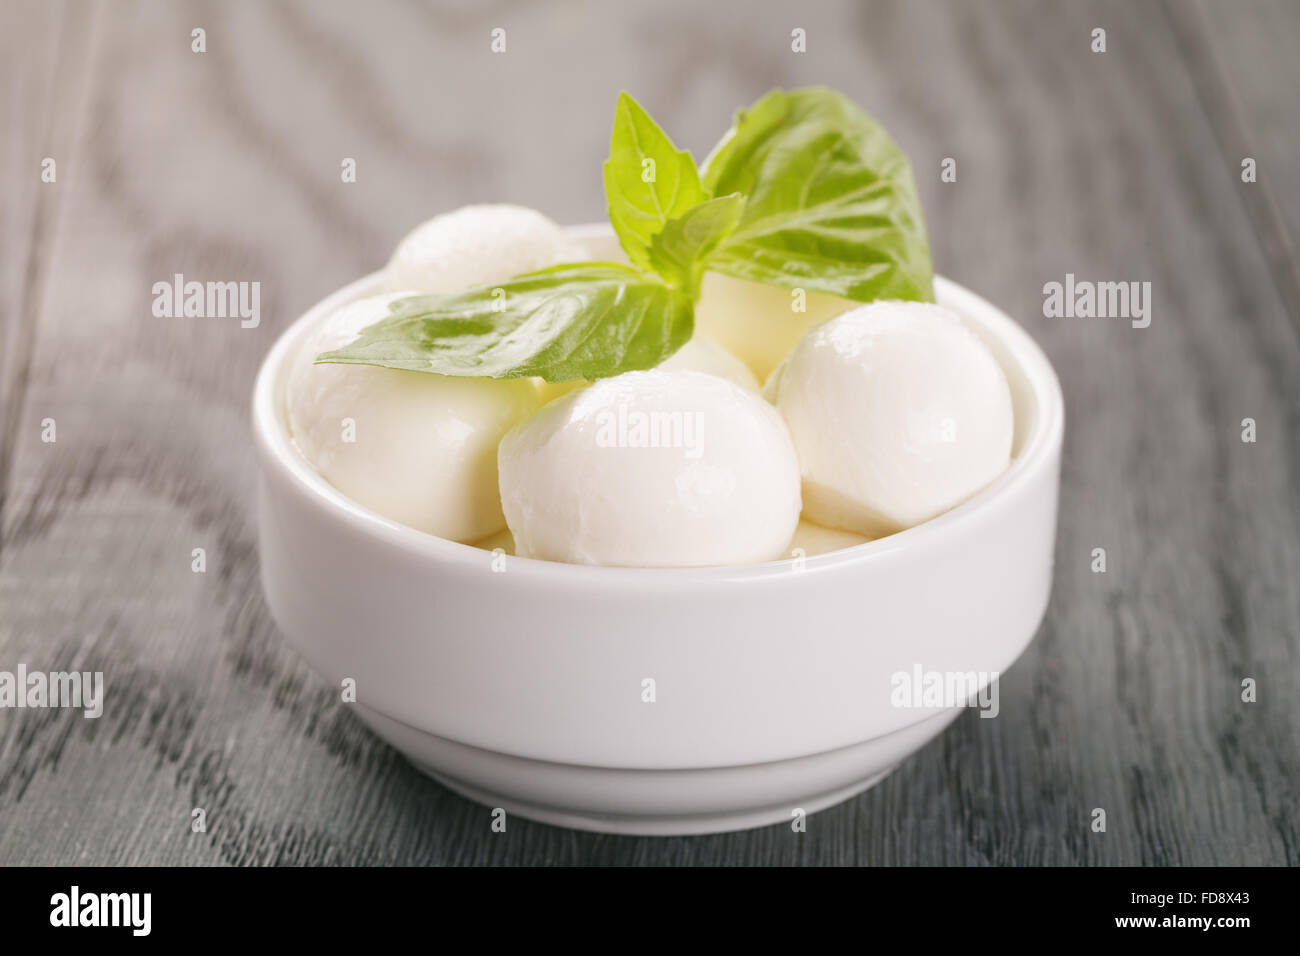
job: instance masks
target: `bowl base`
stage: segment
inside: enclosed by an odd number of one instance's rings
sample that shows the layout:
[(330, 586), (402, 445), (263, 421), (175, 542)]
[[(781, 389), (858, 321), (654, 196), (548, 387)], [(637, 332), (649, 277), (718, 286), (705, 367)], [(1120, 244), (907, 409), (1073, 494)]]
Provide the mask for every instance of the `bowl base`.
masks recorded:
[[(725, 832), (776, 824), (792, 824), (801, 810), (805, 816), (841, 802), (875, 785), (908, 756), (943, 730), (960, 713), (960, 708), (941, 711), (891, 733), (843, 748), (761, 763), (699, 768), (618, 768), (555, 762), (492, 751), (427, 733), (356, 702), (356, 713), (381, 737), (397, 748), (415, 767), (453, 791), (484, 806), (548, 824), (605, 833), (666, 836)], [(499, 816), (484, 815), (484, 826), (491, 826)]]
[[(795, 818), (795, 810), (788, 801), (777, 805), (740, 811), (678, 815), (639, 815), (582, 813), (523, 801), (487, 792), (447, 776), (430, 767), (411, 761), (416, 768), (457, 794), (486, 807), (504, 809), (506, 813), (545, 824), (592, 832), (636, 836), (685, 836), (723, 833), (780, 824), (791, 824)], [(895, 765), (851, 784), (794, 801), (796, 807), (807, 815), (832, 807), (873, 787), (896, 769)]]

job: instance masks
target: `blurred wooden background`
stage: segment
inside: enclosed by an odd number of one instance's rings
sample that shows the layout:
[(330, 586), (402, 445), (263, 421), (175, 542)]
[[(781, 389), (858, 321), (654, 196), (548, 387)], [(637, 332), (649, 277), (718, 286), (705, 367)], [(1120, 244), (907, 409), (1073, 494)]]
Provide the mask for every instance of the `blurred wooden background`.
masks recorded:
[[(1133, 864), (1300, 863), (1300, 85), (1300, 6), (1288, 0), (1050, 3), (1033, 2), (592, 3), (6, 2), (0, 15), (0, 668), (104, 670), (107, 712), (96, 722), (69, 711), (0, 711), (0, 863), (486, 863)], [(703, 156), (738, 107), (778, 84), (840, 87), (884, 122), (914, 159), (938, 268), (1016, 315), (1057, 364), (1067, 399), (1067, 436), (1054, 598), (1037, 641), (1003, 682), (1000, 718), (966, 716), (872, 792), (811, 818), (805, 835), (782, 827), (704, 838), (640, 839), (582, 834), (512, 819), (506, 834), (491, 833), (489, 812), (431, 783), (370, 734), (282, 642), (259, 594), (248, 401), (254, 369), (277, 333), (323, 294), (380, 265), (405, 231), (429, 215), (472, 201), (522, 202), (567, 223), (604, 217), (599, 171), (617, 90), (630, 89), (681, 142)], [(1070, 271), (1082, 278), (1153, 282), (1153, 324), (1042, 318), (1042, 285)], [(153, 318), (151, 285), (180, 271), (191, 278), (261, 281), (262, 324)], [(507, 53), (489, 52), (489, 30), (507, 29)], [(958, 182), (939, 182), (942, 158), (958, 159)], [(1108, 573), (1090, 573), (1093, 548), (1107, 548)], [(207, 549), (208, 573), (191, 573), (192, 548)], [(1258, 161), (1258, 183), (1241, 182), (1242, 157)], [(208, 833), (190, 833), (193, 807), (206, 809)], [(1107, 833), (1090, 832), (1092, 808), (1107, 809)], [(357, 183), (341, 183), (342, 158), (357, 159)], [(807, 54), (791, 53), (793, 28), (807, 30)], [(207, 53), (191, 53), (192, 28), (206, 29)], [(1239, 440), (1244, 417), (1257, 420), (1258, 442)], [(42, 158), (56, 159), (57, 182), (41, 183)], [(1107, 52), (1091, 52), (1092, 28), (1107, 30)], [(1245, 677), (1258, 681), (1258, 702), (1240, 701)], [(57, 443), (40, 441), (44, 418), (57, 420)]]

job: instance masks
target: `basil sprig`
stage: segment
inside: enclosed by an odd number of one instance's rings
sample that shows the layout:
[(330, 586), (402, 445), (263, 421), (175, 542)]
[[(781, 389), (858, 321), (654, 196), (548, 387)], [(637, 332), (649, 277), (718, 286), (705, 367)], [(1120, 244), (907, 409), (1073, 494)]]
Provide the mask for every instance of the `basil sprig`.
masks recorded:
[(840, 94), (822, 87), (790, 91), (775, 90), (742, 112), (700, 170), (629, 94), (621, 93), (603, 174), (609, 219), (632, 264), (586, 263), (563, 265), (450, 295), (421, 294), (393, 302), (389, 316), (366, 328), (347, 346), (318, 356), (316, 362), (365, 364), (448, 375), (506, 378), (536, 375), (550, 382), (600, 378), (659, 365), (691, 337), (702, 272), (712, 269), (755, 282), (831, 293), (859, 301), (886, 298), (932, 300), (932, 268), (921, 208), (908, 160), (882, 127)]
[(624, 370), (654, 368), (690, 339), (694, 322), (690, 297), (649, 274), (615, 263), (587, 263), (561, 266), (520, 276), (493, 287), (482, 287), (451, 295), (431, 294), (399, 299), (390, 305), (390, 315), (362, 330), (358, 338), (343, 348), (320, 355), (316, 362), (372, 365), (447, 375), (504, 378), (538, 376), (551, 383), (608, 376)]
[(737, 192), (748, 197), (738, 226), (708, 258), (707, 268), (757, 282), (830, 293), (862, 302), (880, 298), (933, 301), (932, 266), (921, 206), (908, 160), (882, 127), (842, 95), (823, 87), (788, 92), (775, 90), (738, 115), (734, 126), (705, 162), (704, 186), (714, 194)]
[(618, 98), (609, 155), (603, 166), (603, 178), (609, 218), (629, 259), (643, 269), (651, 269), (650, 247), (654, 238), (670, 223), (710, 198), (701, 183), (695, 163), (689, 152), (677, 149), (669, 137), (630, 95), (623, 91)]

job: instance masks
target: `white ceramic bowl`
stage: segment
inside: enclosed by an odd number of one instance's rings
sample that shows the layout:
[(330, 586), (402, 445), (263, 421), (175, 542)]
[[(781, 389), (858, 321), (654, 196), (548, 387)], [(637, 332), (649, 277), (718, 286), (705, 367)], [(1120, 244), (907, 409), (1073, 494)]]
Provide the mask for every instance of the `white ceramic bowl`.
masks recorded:
[[(936, 279), (937, 300), (960, 314), (993, 349), (1011, 383), (1016, 420), (1012, 465), (994, 484), (950, 512), (902, 533), (830, 554), (744, 567), (653, 569), (587, 567), (508, 556), (501, 571), (489, 552), (418, 532), (377, 515), (342, 495), (317, 474), (289, 439), (283, 403), (285, 367), (305, 331), (338, 306), (379, 289), (377, 273), (350, 284), (309, 310), (271, 348), (254, 387), (253, 420), (260, 460), (259, 524), (262, 580), (270, 610), (289, 642), (333, 685), (355, 678), (358, 716), (427, 773), (476, 802), (542, 821), (597, 831), (648, 834), (717, 832), (779, 822), (832, 805), (872, 785), (946, 726), (961, 708), (910, 709), (893, 706), (891, 677), (900, 672), (1003, 673), (1029, 643), (1045, 612), (1051, 581), (1063, 423), (1060, 386), (1047, 359), (1022, 329), (998, 309), (954, 283)], [(610, 241), (607, 227), (574, 227), (574, 235), (598, 247)], [(655, 702), (643, 701), (643, 680), (654, 679)]]

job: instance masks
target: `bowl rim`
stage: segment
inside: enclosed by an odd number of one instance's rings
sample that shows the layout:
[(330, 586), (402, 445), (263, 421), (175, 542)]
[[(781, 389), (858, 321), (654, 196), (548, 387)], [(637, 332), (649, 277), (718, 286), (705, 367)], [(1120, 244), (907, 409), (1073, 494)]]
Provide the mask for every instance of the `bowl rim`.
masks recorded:
[[(751, 581), (789, 574), (797, 561), (803, 574), (877, 560), (887, 555), (921, 548), (994, 503), (1014, 494), (1051, 461), (1063, 438), (1064, 403), (1059, 380), (1047, 356), (1028, 333), (1006, 313), (966, 287), (936, 274), (935, 286), (960, 314), (973, 320), (997, 338), (1024, 376), (1035, 406), (1034, 420), (1010, 466), (988, 486), (943, 514), (892, 535), (814, 556), (786, 557), (749, 565), (694, 567), (634, 567), (581, 565), (509, 555), (511, 574), (527, 574), (540, 580), (591, 585), (657, 581), (679, 585), (689, 582)], [(303, 335), (315, 322), (349, 302), (381, 290), (382, 269), (355, 280), (315, 303), (281, 332), (264, 357), (255, 380), (251, 404), (252, 426), (264, 467), (274, 467), (305, 497), (358, 532), (376, 538), (417, 558), (478, 568), (488, 550), (410, 528), (369, 509), (335, 489), (307, 460), (289, 434), (283, 406), (282, 374)], [(567, 227), (575, 239), (609, 236), (609, 226), (598, 223)]]

